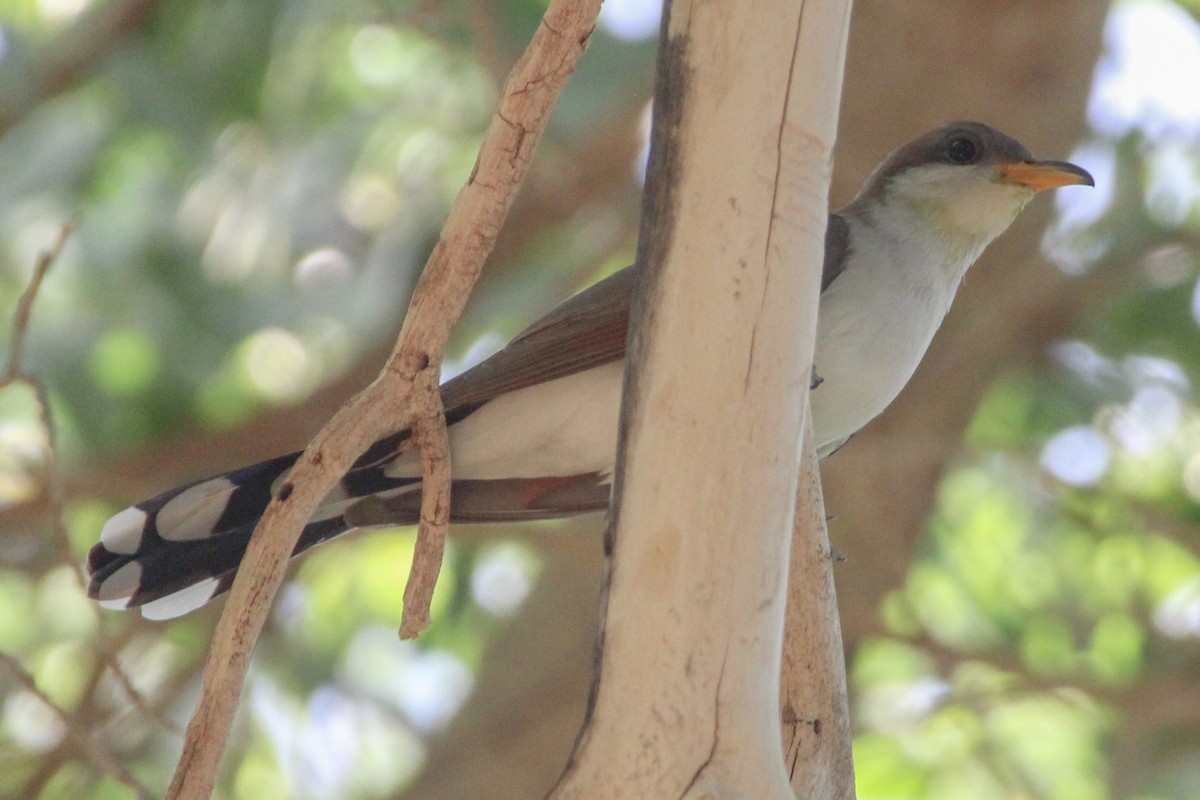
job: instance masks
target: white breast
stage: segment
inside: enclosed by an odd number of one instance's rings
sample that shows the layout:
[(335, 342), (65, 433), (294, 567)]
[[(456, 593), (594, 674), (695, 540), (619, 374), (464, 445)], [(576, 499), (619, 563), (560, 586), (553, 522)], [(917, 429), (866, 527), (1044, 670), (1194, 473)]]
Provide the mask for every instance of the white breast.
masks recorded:
[(962, 275), (987, 243), (974, 244), (884, 233), (859, 221), (852, 221), (850, 264), (822, 296), (814, 361), (817, 373), (824, 381), (812, 394), (813, 424), (819, 446), (849, 437), (886, 408), (909, 381), (949, 308)]

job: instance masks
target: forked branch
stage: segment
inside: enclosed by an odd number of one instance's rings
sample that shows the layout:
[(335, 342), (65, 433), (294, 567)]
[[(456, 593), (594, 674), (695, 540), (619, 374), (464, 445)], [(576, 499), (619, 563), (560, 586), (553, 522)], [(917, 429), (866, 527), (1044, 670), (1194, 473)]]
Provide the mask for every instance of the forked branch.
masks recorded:
[[(529, 46), (511, 72), (471, 176), (459, 194), (418, 283), (396, 346), (379, 376), (369, 387), (349, 401), (314, 439), (267, 510), (252, 537), (215, 635), (206, 667), (198, 706), (188, 727), (182, 754), (166, 798), (200, 800), (211, 794), (252, 651), (301, 530), (322, 499), (356, 459), (378, 436), (409, 427), (417, 431), (416, 444), (422, 448), (427, 497), (441, 498), (423, 504), (420, 539), (425, 543), (416, 551), (433, 562), (441, 562), (440, 544), (448, 517), (449, 457), (437, 389), (443, 350), (493, 244), (558, 95), (591, 36), (600, 0), (553, 0)], [(427, 603), (432, 587), (429, 566), (414, 565), (413, 601)], [(416, 632), (428, 608), (413, 610), (405, 632)]]

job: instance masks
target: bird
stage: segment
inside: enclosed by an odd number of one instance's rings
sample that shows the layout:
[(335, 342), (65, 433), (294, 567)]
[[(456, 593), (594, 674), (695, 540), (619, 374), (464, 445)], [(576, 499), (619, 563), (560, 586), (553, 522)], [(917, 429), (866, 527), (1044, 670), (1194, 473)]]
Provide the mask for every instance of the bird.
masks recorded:
[[(1017, 140), (981, 122), (955, 121), (924, 134), (892, 151), (870, 175), (856, 198), (828, 217), (811, 391), (811, 414), (818, 456), (825, 459), (891, 403), (911, 377), (947, 312), (966, 271), (1038, 191), (1072, 185), (1094, 186), (1092, 175), (1074, 163), (1037, 159)], [(619, 411), (631, 298), (641, 268), (636, 264), (619, 271), (561, 303), (492, 356), (441, 385), (453, 465), (451, 522), (502, 522), (551, 518), (607, 509), (615, 464)], [(120, 511), (105, 523), (87, 558), (88, 595), (109, 609), (139, 608), (148, 620), (170, 619), (195, 610), (229, 588), (256, 523), (300, 454), (293, 453), (175, 488)], [(421, 464), (405, 429), (375, 441), (324, 499), (300, 536), (294, 556), (352, 529), (416, 524), (420, 506)]]

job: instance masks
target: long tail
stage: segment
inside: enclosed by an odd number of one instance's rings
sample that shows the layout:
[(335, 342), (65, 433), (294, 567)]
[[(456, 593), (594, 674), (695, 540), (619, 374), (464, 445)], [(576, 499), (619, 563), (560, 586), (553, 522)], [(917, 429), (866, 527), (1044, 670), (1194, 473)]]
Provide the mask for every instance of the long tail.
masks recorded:
[[(103, 528), (100, 542), (88, 553), (89, 596), (111, 609), (139, 608), (147, 619), (168, 619), (190, 612), (229, 589), (253, 530), (279, 483), (283, 481), (300, 454), (294, 453), (177, 488), (118, 512)], [(380, 441), (362, 458), (323, 502), (301, 535), (292, 557), (356, 527), (413, 525), (419, 517), (420, 478), (386, 476), (385, 469), (396, 455), (399, 436)], [(453, 522), (490, 522), (558, 517), (606, 508), (609, 491), (607, 476), (591, 474), (565, 477), (454, 481), (452, 492)]]
[[(88, 594), (107, 608), (122, 609), (140, 606), (146, 618), (165, 619), (188, 613), (229, 588), (253, 530), (278, 484), (284, 480), (300, 454), (292, 453), (241, 469), (181, 486), (119, 512), (102, 528), (101, 541), (90, 550), (86, 565), (90, 577)], [(356, 499), (384, 492), (401, 492), (419, 487), (419, 478), (388, 478), (383, 471), (398, 450), (399, 437), (390, 437), (371, 448), (323, 502), (303, 532), (293, 556), (350, 529), (342, 514)]]

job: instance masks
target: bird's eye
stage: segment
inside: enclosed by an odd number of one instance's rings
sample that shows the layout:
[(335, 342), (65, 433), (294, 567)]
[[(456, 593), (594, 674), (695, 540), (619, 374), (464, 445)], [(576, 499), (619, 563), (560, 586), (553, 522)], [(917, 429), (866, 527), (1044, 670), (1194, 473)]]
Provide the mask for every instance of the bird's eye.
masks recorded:
[(957, 137), (950, 140), (947, 151), (949, 157), (951, 161), (957, 164), (968, 164), (974, 162), (977, 158), (979, 154), (979, 148), (972, 139), (965, 137)]

